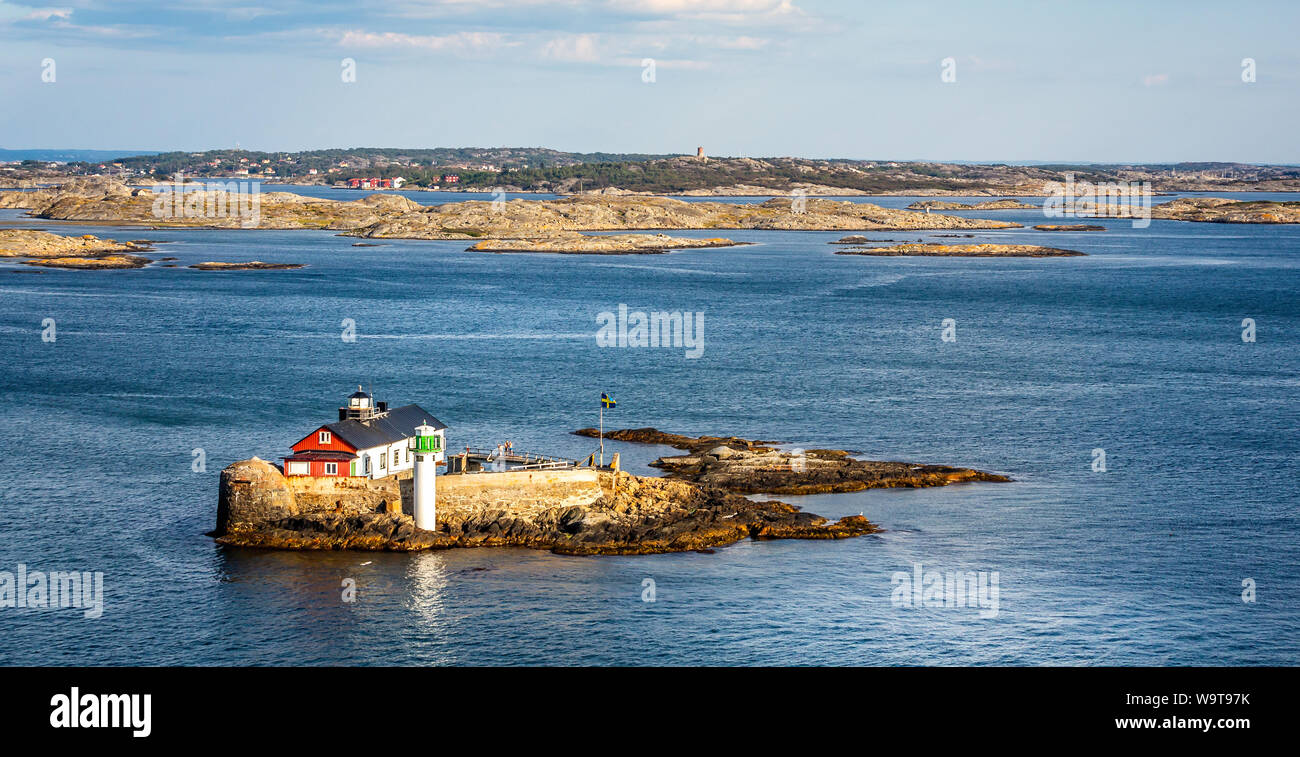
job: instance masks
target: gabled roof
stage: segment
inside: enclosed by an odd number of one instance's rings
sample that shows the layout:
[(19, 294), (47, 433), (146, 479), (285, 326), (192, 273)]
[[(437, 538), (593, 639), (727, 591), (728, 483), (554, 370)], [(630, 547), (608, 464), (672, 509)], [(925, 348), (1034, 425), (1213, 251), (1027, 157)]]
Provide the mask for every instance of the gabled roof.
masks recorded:
[(348, 420), (327, 424), (323, 427), (359, 450), (393, 443), (415, 436), (414, 428), (425, 422), (437, 430), (447, 429), (446, 425), (418, 405), (412, 404), (392, 409), (376, 417), (366, 420)]

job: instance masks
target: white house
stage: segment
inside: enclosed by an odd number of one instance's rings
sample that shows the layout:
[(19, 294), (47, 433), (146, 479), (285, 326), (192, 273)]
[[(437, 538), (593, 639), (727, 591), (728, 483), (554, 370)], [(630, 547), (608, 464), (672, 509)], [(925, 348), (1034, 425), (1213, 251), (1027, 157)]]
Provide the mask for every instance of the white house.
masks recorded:
[(418, 426), (432, 427), (435, 431), (436, 463), (445, 461), (445, 432), (448, 427), (415, 403), (389, 410), (385, 402), (375, 403), (370, 395), (359, 388), (349, 397), (347, 406), (339, 408), (339, 421), (321, 426), (292, 446), (293, 454), (284, 459), (284, 473), (289, 476), (358, 476), (376, 479), (412, 470), (415, 462), (412, 450)]

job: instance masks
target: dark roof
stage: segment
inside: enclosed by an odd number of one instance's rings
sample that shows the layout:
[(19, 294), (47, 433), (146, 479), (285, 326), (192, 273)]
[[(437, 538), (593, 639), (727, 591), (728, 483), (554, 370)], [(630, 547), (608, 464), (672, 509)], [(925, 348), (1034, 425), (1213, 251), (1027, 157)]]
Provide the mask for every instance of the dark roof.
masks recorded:
[(365, 398), (370, 398), (370, 394), (367, 393), (359, 388), (358, 391), (354, 392), (353, 394), (349, 395), (348, 399)]
[(342, 451), (325, 450), (323, 451), (309, 451), (299, 452), (285, 458), (289, 460), (320, 460), (325, 461), (350, 460), (359, 457), (355, 454)]
[(414, 428), (425, 422), (437, 430), (442, 430), (448, 427), (427, 411), (414, 404), (392, 409), (367, 420), (347, 420), (329, 424), (324, 427), (357, 449), (363, 449), (397, 442), (415, 436)]

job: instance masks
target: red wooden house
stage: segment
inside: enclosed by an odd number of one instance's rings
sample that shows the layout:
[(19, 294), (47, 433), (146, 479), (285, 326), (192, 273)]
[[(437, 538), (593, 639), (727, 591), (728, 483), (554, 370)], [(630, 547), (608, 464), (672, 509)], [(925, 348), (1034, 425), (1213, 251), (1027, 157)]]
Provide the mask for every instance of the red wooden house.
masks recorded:
[(444, 448), (446, 426), (416, 404), (390, 409), (385, 402), (375, 403), (369, 394), (359, 389), (348, 398), (348, 405), (339, 409), (339, 422), (322, 425), (291, 446), (293, 454), (284, 458), (284, 473), (288, 476), (361, 476), (377, 478), (393, 475), (412, 468), (411, 442), (417, 426), (428, 425), (437, 430), (436, 443), (439, 462)]

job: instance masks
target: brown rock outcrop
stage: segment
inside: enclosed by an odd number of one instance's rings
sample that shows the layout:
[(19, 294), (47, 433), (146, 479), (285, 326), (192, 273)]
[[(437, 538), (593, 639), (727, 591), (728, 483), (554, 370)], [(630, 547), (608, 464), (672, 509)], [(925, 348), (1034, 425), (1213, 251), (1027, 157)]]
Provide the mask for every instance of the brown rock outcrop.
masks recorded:
[[(662, 431), (652, 427), (634, 429), (609, 430), (604, 433), (604, 438), (616, 441), (662, 445), (697, 452), (723, 445), (740, 449), (764, 449), (781, 442), (756, 440), (748, 440), (732, 436), (725, 437), (707, 436), (694, 437)], [(573, 432), (574, 435), (596, 438), (601, 434), (597, 428), (584, 428)]]
[(31, 266), (80, 270), (109, 269), (131, 269), (144, 267), (150, 263), (150, 259), (141, 256), (118, 254), (106, 254), (92, 257), (53, 257), (22, 261), (20, 263)]
[[(857, 460), (844, 450), (782, 450), (771, 447), (777, 442), (758, 442), (736, 437), (691, 437), (663, 432), (653, 428), (608, 431), (605, 436), (613, 440), (666, 445), (690, 451), (688, 455), (661, 457), (650, 464), (666, 471), (671, 478), (737, 493), (806, 494), (849, 492), (873, 488), (919, 488), (974, 481), (1009, 482), (1007, 477), (973, 469), (899, 462)], [(583, 429), (573, 433), (592, 437), (596, 429)]]
[(503, 253), (544, 253), (614, 255), (621, 254), (657, 254), (680, 249), (697, 249), (735, 246), (741, 244), (725, 238), (716, 238), (699, 239), (669, 236), (662, 234), (636, 234), (592, 235), (569, 232), (550, 236), (522, 238), (500, 238), (485, 240), (470, 246), (467, 251)]
[(1039, 209), (1040, 205), (1028, 204), (1016, 199), (1004, 198), (1004, 199), (985, 201), (974, 203), (963, 203), (951, 201), (928, 200), (915, 202), (907, 206), (910, 210), (957, 210), (961, 211), (972, 210)]
[(539, 201), (518, 199), (503, 203), (472, 201), (425, 207), (347, 233), (357, 237), (440, 239), (543, 236), (572, 231), (728, 229), (835, 230), (938, 229), (986, 229), (1019, 228), (1019, 223), (966, 218), (879, 207), (873, 204), (819, 199), (794, 200), (779, 197), (762, 203), (742, 204), (711, 202), (688, 202), (669, 198), (596, 195), (581, 195), (558, 200)]
[(109, 253), (143, 251), (151, 248), (150, 243), (144, 240), (138, 240), (120, 243), (112, 239), (101, 239), (92, 235), (68, 236), (35, 229), (0, 229), (0, 257), (30, 257), (35, 258), (86, 257)]

